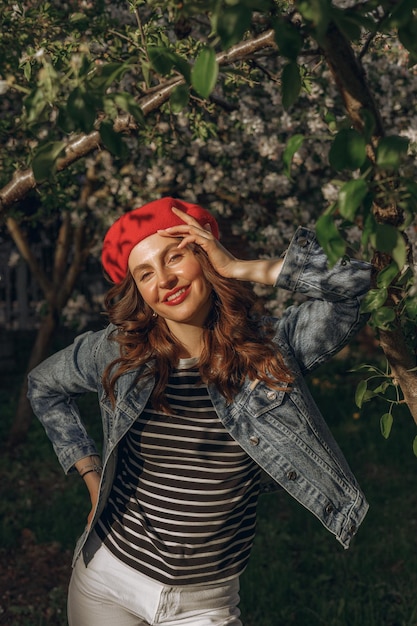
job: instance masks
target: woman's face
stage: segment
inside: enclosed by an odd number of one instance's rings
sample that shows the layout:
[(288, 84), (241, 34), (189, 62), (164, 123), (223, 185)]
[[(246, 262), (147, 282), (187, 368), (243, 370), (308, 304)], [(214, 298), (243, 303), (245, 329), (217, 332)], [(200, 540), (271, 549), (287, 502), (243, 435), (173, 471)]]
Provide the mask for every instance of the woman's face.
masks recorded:
[(202, 327), (207, 319), (211, 306), (211, 286), (204, 277), (201, 266), (197, 258), (189, 247), (177, 250), (178, 239), (163, 237), (157, 233), (146, 238), (135, 246), (130, 254), (128, 263), (130, 272), (143, 299), (155, 313), (164, 318), (169, 328), (174, 331), (176, 324), (190, 324)]

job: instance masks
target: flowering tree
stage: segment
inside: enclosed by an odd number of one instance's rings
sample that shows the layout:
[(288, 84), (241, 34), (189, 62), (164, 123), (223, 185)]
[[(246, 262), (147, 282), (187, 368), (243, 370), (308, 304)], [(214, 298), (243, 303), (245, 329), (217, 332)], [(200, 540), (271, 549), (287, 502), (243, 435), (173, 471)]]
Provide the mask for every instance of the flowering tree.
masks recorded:
[[(364, 304), (391, 368), (385, 372), (370, 372), (380, 377), (377, 387), (362, 381), (357, 393), (358, 405), (382, 393), (390, 405), (382, 420), (383, 433), (388, 436), (400, 388), (416, 422), (417, 414), (415, 359), (415, 316), (417, 300), (413, 284), (411, 253), (417, 192), (412, 159), (416, 139), (409, 117), (409, 95), (416, 80), (414, 69), (417, 58), (415, 0), (353, 2), (248, 0), (190, 2), (137, 0), (94, 3), (75, 1), (40, 5), (27, 2), (3, 10), (2, 132), (7, 148), (2, 157), (3, 173), (0, 207), (11, 235), (43, 286), (51, 320), (56, 320), (69, 298), (74, 282), (62, 280), (68, 274), (74, 280), (88, 253), (121, 205), (125, 209), (163, 193), (172, 193), (207, 204), (241, 235), (268, 255), (287, 242), (296, 223), (313, 224), (332, 264), (352, 246), (372, 258), (377, 270), (375, 285)], [(31, 253), (19, 202), (36, 190), (42, 208), (30, 218), (58, 219), (60, 236), (53, 280), (42, 275)], [(48, 328), (30, 367), (43, 357), (54, 322)], [(49, 196), (62, 198), (58, 216)], [(63, 250), (74, 249), (69, 266)]]

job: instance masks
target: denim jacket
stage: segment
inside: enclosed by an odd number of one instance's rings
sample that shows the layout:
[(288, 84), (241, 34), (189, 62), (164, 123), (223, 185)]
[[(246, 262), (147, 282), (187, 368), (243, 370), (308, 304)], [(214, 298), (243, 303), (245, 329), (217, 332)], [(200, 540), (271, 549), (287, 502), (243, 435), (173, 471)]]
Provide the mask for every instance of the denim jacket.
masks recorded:
[[(299, 227), (288, 249), (275, 286), (306, 295), (306, 300), (301, 304), (288, 307), (281, 319), (273, 318), (276, 345), (296, 378), (286, 391), (275, 391), (260, 381), (246, 381), (232, 403), (228, 403), (213, 385), (209, 387), (210, 396), (218, 416), (230, 434), (273, 480), (313, 513), (346, 549), (366, 513), (368, 505), (348, 465), (309, 392), (304, 376), (340, 350), (358, 329), (363, 321), (359, 312), (360, 301), (370, 286), (370, 265), (364, 262), (345, 258), (329, 269), (326, 256), (318, 244), (313, 232)], [(29, 396), (33, 409), (45, 428), (64, 471), (71, 471), (75, 462), (86, 456), (98, 453), (96, 445), (87, 433), (80, 416), (76, 402), (77, 396), (88, 391), (97, 391), (100, 405), (103, 431), (103, 470), (99, 499), (90, 528), (86, 528), (76, 547), (74, 560), (78, 557), (92, 528), (103, 510), (114, 479), (119, 443), (144, 408), (152, 392), (154, 380), (149, 376), (136, 383), (137, 372), (127, 372), (118, 379), (116, 390), (116, 405), (113, 409), (103, 390), (102, 375), (107, 364), (119, 355), (119, 345), (108, 338), (116, 328), (110, 325), (102, 331), (86, 333), (78, 337), (72, 345), (52, 356), (34, 369), (29, 376)], [(84, 551), (86, 564), (93, 557)]]

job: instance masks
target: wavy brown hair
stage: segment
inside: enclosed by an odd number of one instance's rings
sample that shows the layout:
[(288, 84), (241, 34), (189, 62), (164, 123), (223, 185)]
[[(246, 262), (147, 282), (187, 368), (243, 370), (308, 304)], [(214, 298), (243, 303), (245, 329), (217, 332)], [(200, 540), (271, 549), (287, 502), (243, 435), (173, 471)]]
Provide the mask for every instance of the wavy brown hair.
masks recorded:
[[(193, 251), (198, 258), (205, 278), (212, 287), (212, 308), (203, 332), (203, 348), (198, 364), (202, 380), (206, 384), (214, 384), (227, 401), (231, 402), (247, 377), (251, 380), (261, 380), (274, 389), (282, 389), (293, 381), (293, 377), (272, 339), (274, 331), (271, 325), (266, 323), (259, 311), (258, 300), (251, 289), (240, 281), (223, 277), (214, 269), (205, 252), (196, 246)], [(110, 289), (104, 301), (109, 319), (117, 328), (111, 338), (120, 345), (120, 356), (108, 365), (103, 376), (104, 388), (113, 405), (115, 401), (115, 386), (119, 377), (127, 372), (142, 368), (144, 364), (150, 362), (151, 368), (138, 373), (138, 379), (147, 375), (154, 375), (156, 382), (152, 396), (153, 407), (166, 411), (170, 409), (164, 393), (170, 373), (178, 362), (181, 351), (181, 345), (170, 332), (164, 320), (159, 317), (154, 317), (151, 309), (143, 300), (129, 271), (124, 281)]]

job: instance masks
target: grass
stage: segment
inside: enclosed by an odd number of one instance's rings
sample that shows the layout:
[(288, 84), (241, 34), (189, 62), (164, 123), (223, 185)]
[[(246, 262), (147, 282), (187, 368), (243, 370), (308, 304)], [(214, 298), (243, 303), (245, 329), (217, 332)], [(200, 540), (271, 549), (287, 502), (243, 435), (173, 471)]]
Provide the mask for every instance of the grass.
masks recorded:
[(341, 374), (347, 364), (333, 362), (332, 366), (321, 371), (320, 379), (313, 390), (320, 406), (370, 502), (370, 509), (349, 550), (344, 550), (317, 520), (284, 493), (262, 498), (260, 502), (258, 532), (250, 564), (242, 579), (241, 606), (246, 626), (417, 626), (417, 563), (415, 558), (417, 543), (417, 493), (415, 487), (417, 459), (412, 452), (412, 442), (417, 430), (406, 409), (398, 415), (390, 438), (386, 442), (379, 433), (379, 416), (383, 411), (381, 406), (366, 405), (362, 416), (358, 420), (353, 400), (354, 380)]
[[(379, 433), (379, 416), (383, 411), (381, 406), (368, 404), (358, 420), (353, 400), (355, 380), (353, 375), (346, 375), (347, 363), (336, 360), (311, 381), (313, 392), (368, 498), (370, 510), (350, 549), (345, 551), (315, 518), (284, 492), (262, 497), (259, 506), (258, 531), (250, 563), (242, 578), (241, 591), (241, 610), (245, 626), (417, 626), (417, 565), (415, 556), (417, 545), (417, 498), (416, 481), (417, 459), (411, 451), (416, 428), (405, 409), (397, 415), (390, 439), (384, 440)], [(37, 566), (29, 557), (37, 545), (44, 554), (46, 545), (51, 551), (51, 562), (61, 559), (63, 567), (69, 570), (70, 552), (77, 536), (83, 529), (89, 505), (84, 485), (77, 478), (63, 476), (41, 426), (34, 421), (26, 444), (13, 451), (5, 451), (0, 458), (1, 487), (0, 502), (0, 572), (12, 555), (24, 571)], [(38, 584), (37, 577), (22, 575), (22, 599), (9, 598), (5, 589), (1, 589), (0, 604), (5, 612), (0, 615), (0, 623), (9, 626), (65, 626), (65, 583), (52, 578), (37, 590), (39, 601), (31, 600), (31, 589)], [(3, 375), (0, 396), (1, 413), (0, 436), (4, 442), (13, 415), (20, 375), (18, 370)], [(85, 412), (90, 415), (91, 427), (98, 433), (95, 404), (89, 396), (85, 401)], [(32, 541), (28, 549), (23, 539), (29, 531)]]

